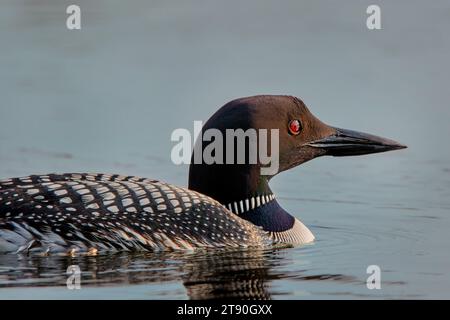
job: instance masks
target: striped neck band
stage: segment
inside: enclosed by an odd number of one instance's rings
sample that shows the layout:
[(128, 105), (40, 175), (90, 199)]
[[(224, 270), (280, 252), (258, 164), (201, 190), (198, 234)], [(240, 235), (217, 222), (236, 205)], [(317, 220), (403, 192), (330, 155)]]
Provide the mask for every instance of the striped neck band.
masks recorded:
[(249, 198), (247, 198), (243, 200), (233, 202), (226, 205), (226, 209), (227, 208), (232, 212), (238, 215), (253, 210), (266, 204), (274, 200), (275, 196), (272, 194), (269, 194), (265, 195), (259, 195)]

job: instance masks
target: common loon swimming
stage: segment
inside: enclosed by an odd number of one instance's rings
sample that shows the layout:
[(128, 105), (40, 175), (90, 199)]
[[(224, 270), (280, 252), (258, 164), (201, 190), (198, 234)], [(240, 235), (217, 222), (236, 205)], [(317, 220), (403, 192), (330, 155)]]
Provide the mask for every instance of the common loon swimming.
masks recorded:
[[(226, 104), (215, 113), (203, 127), (202, 132), (212, 128), (224, 133), (226, 129), (279, 129), (279, 169), (275, 174), (268, 176), (261, 174), (261, 163), (249, 164), (191, 164), (189, 172), (189, 189), (146, 178), (118, 175), (74, 173), (37, 175), (0, 180), (0, 252), (31, 253), (95, 254), (100, 251), (135, 250), (165, 250), (222, 247), (241, 247), (302, 244), (314, 241), (314, 236), (304, 224), (284, 210), (278, 203), (268, 184), (271, 176), (322, 155), (340, 156), (359, 155), (399, 149), (407, 147), (394, 141), (363, 133), (331, 127), (323, 123), (312, 115), (302, 101), (296, 97), (264, 95), (237, 99)], [(200, 145), (203, 151), (210, 143), (203, 141)]]

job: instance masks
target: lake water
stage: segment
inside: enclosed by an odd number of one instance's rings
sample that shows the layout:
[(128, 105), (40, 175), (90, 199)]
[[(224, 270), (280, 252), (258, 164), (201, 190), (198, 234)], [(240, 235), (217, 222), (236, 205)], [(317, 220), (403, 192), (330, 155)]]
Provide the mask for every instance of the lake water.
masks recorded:
[[(368, 30), (365, 25), (367, 7), (373, 1), (316, 1), (302, 4), (298, 1), (109, 1), (77, 1), (82, 11), (82, 30), (69, 32), (65, 26), (67, 0), (3, 0), (0, 5), (0, 178), (52, 172), (101, 172), (145, 176), (181, 185), (187, 185), (187, 167), (172, 165), (170, 133), (176, 128), (192, 129), (194, 120), (205, 120), (222, 105), (233, 98), (258, 94), (290, 94), (302, 98), (316, 116), (331, 125), (374, 133), (400, 141), (410, 147), (405, 150), (361, 157), (317, 159), (273, 178), (271, 186), (283, 207), (307, 224), (318, 239), (312, 244), (290, 249), (101, 255), (96, 257), (31, 257), (11, 255), (0, 255), (0, 298), (105, 299), (170, 299), (236, 297), (283, 299), (450, 298), (450, 219), (450, 106), (450, 63), (450, 3), (446, 1), (378, 1), (382, 11), (382, 30)], [(81, 290), (67, 290), (66, 270), (69, 265), (78, 265), (82, 271)], [(366, 286), (368, 265), (378, 265), (381, 270), (381, 290), (369, 290)]]

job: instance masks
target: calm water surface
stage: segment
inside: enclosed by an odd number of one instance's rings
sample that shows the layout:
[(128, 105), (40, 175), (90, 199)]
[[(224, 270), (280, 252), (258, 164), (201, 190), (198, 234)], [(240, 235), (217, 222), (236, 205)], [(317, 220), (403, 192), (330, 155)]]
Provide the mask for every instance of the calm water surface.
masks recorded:
[[(365, 28), (365, 10), (371, 2), (361, 1), (336, 2), (323, 0), (302, 4), (298, 1), (127, 1), (78, 1), (82, 9), (82, 31), (68, 31), (65, 27), (65, 2), (48, 0), (19, 1), (5, 0), (0, 3), (0, 178), (52, 172), (103, 172), (145, 176), (183, 185), (187, 184), (187, 167), (172, 165), (170, 134), (177, 127), (192, 129), (194, 120), (205, 120), (219, 107), (233, 98), (263, 93), (296, 95), (302, 98), (314, 114), (331, 125), (369, 132), (395, 139), (409, 146), (407, 150), (363, 157), (317, 159), (274, 178), (270, 185), (284, 207), (310, 227), (318, 240), (313, 244), (286, 249), (100, 255), (96, 257), (33, 257), (9, 255), (0, 256), (0, 298), (111, 299), (195, 299), (229, 297), (285, 299), (307, 299), (450, 298), (450, 219), (450, 125), (450, 69), (448, 61), (450, 54), (450, 6), (448, 1), (421, 2), (417, 1), (381, 1), (383, 30), (370, 31)], [(79, 265), (82, 272), (81, 290), (66, 290), (66, 270), (69, 265)], [(366, 283), (368, 265), (378, 265), (382, 272), (382, 290), (367, 290)]]

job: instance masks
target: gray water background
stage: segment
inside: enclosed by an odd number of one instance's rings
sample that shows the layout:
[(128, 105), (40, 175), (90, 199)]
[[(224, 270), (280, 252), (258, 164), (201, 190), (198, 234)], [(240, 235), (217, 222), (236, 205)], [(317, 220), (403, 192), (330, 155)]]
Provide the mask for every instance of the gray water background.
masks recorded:
[[(401, 151), (353, 158), (319, 158), (282, 174), (272, 180), (271, 186), (283, 207), (309, 226), (318, 239), (314, 244), (291, 249), (248, 252), (227, 252), (119, 255), (87, 258), (38, 258), (0, 256), (0, 298), (117, 298), (162, 299), (206, 298), (237, 294), (279, 299), (338, 298), (450, 298), (449, 252), (450, 172), (450, 89), (450, 3), (446, 1), (376, 1), (382, 9), (382, 30), (368, 30), (365, 25), (367, 6), (374, 1), (144, 1), (77, 1), (82, 11), (82, 30), (67, 31), (65, 9), (72, 1), (40, 0), (1, 0), (0, 7), (0, 178), (52, 172), (107, 172), (156, 178), (179, 185), (187, 185), (187, 166), (175, 166), (170, 159), (170, 134), (176, 128), (192, 128), (194, 120), (205, 120), (223, 104), (234, 98), (258, 94), (288, 94), (300, 97), (321, 120), (335, 126), (369, 132), (398, 140), (410, 148)], [(67, 290), (65, 269), (71, 264), (79, 264), (83, 272), (82, 290)], [(379, 265), (382, 271), (382, 290), (368, 290), (365, 286), (367, 265)], [(246, 283), (256, 283), (257, 294), (250, 292)]]

